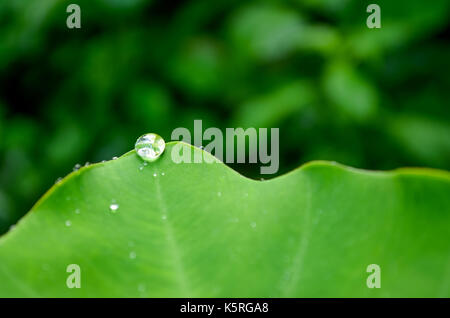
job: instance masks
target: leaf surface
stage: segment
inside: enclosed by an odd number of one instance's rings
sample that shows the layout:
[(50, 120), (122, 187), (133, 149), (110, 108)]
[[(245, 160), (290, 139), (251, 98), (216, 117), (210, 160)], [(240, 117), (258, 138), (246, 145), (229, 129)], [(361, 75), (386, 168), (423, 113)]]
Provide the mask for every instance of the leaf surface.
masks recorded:
[[(328, 162), (312, 162), (283, 176), (265, 182), (246, 179), (222, 163), (174, 164), (169, 153), (177, 143), (169, 143), (160, 159), (145, 166), (133, 151), (116, 160), (89, 166), (72, 173), (48, 192), (19, 223), (15, 228), (0, 238), (0, 297), (450, 297), (450, 176), (448, 172), (425, 169), (402, 169), (390, 172), (368, 172)], [(381, 269), (381, 288), (368, 289), (366, 267), (377, 263)], [(70, 274), (66, 270), (69, 264), (78, 264), (81, 270), (81, 288), (67, 288), (66, 281)], [(191, 151), (210, 156), (207, 152), (191, 147)], [(111, 203), (120, 206), (114, 213), (110, 208)]]

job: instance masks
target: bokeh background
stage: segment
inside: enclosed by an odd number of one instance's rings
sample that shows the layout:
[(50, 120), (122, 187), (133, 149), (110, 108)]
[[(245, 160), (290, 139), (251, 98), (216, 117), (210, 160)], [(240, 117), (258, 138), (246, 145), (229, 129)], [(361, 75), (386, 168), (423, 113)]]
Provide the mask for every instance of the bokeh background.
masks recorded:
[[(110, 0), (0, 0), (0, 233), (4, 232), (32, 207), (34, 202), (60, 177), (67, 175), (77, 163), (96, 162), (120, 155), (132, 149), (137, 137), (146, 132), (158, 132), (167, 142), (173, 129), (180, 126), (192, 128), (194, 119), (203, 119), (203, 127), (280, 127), (280, 175), (310, 160), (320, 159), (331, 160), (359, 168), (387, 170), (403, 166), (422, 166), (450, 169), (450, 123), (449, 119), (450, 71), (450, 0), (376, 0), (381, 7), (382, 29), (368, 29), (366, 25), (368, 1), (350, 0), (295, 0), (273, 1), (200, 0), (180, 1)], [(81, 6), (82, 29), (66, 28), (66, 6), (74, 2)], [(250, 177), (259, 178), (257, 166), (235, 165), (235, 169)]]

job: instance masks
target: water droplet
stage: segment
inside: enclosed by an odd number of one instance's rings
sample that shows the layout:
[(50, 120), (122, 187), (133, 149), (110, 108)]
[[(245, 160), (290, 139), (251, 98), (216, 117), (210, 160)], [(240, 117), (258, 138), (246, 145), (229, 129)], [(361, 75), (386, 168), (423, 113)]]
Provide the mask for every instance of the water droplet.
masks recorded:
[(256, 222), (251, 222), (251, 224), (250, 224), (252, 228), (256, 228)]
[(86, 162), (84, 166), (86, 167), (90, 165), (90, 162)]
[(260, 181), (264, 181), (265, 179), (264, 178), (260, 178)]
[(138, 155), (145, 161), (153, 161), (157, 159), (164, 151), (165, 147), (165, 142), (162, 137), (158, 135), (153, 133), (149, 133), (142, 136), (138, 138), (135, 144), (135, 149)]
[(111, 158), (114, 160), (117, 160), (119, 158), (115, 156)]
[(153, 176), (156, 177), (157, 175), (157, 173), (154, 173)]
[(163, 172), (160, 174), (163, 176), (166, 174)]
[(217, 194), (220, 198), (222, 194), (223, 193), (219, 192)]
[(69, 227), (72, 225), (71, 221), (70, 220), (66, 220), (65, 223), (66, 226)]
[(75, 214), (80, 214), (80, 209), (76, 209), (75, 212)]
[(57, 184), (61, 183), (62, 179), (60, 176), (56, 181), (55, 184)]
[(117, 203), (112, 203), (109, 207), (111, 211), (112, 212), (114, 213), (118, 210), (119, 206)]
[(77, 163), (74, 167), (73, 170), (74, 171), (78, 171), (81, 167), (81, 165)]
[(14, 224), (10, 226), (9, 229), (11, 231), (15, 229), (16, 227), (16, 225)]
[(135, 259), (136, 257), (136, 253), (133, 251), (129, 253), (129, 258), (131, 259)]
[(105, 163), (106, 161), (107, 160), (102, 160), (101, 163)]
[(164, 220), (168, 219), (167, 218), (167, 216), (166, 215), (162, 215), (161, 219), (162, 218)]
[(144, 283), (143, 285), (142, 283), (138, 285), (138, 290), (141, 294), (142, 293), (146, 291), (146, 287)]
[(148, 162), (146, 161), (144, 161), (143, 165), (146, 166), (148, 165)]
[(144, 167), (142, 166), (140, 166), (139, 169), (141, 171), (143, 171)]

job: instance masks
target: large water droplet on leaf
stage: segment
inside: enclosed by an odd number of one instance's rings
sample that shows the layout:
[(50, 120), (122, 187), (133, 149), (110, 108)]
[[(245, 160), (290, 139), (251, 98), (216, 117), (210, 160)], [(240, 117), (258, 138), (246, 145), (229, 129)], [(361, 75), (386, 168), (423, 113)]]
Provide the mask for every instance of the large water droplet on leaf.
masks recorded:
[(162, 137), (156, 134), (150, 133), (142, 136), (138, 138), (135, 145), (135, 149), (137, 153), (143, 160), (148, 161), (153, 161), (157, 159), (164, 151), (165, 147), (165, 143)]

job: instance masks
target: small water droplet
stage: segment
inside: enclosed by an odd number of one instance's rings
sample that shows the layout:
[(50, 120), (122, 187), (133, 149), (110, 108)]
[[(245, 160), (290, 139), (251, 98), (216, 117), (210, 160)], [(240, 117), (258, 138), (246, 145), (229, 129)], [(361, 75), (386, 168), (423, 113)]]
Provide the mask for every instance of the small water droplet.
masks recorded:
[(61, 183), (62, 179), (60, 176), (56, 181), (55, 184), (57, 184)]
[(162, 218), (164, 220), (168, 219), (167, 218), (167, 216), (166, 215), (162, 215), (161, 219)]
[(146, 291), (146, 287), (145, 284), (142, 283), (138, 285), (138, 290), (141, 294), (142, 293)]
[(14, 224), (10, 226), (9, 229), (11, 231), (15, 229), (16, 227), (16, 225)]
[(81, 165), (77, 163), (74, 167), (73, 170), (74, 171), (78, 171), (81, 167)]
[(105, 163), (106, 161), (107, 160), (102, 160), (101, 163)]
[(163, 176), (166, 174), (163, 172), (160, 174)]
[(157, 175), (157, 173), (154, 173), (153, 176), (156, 177)]
[(144, 167), (142, 166), (140, 166), (139, 169), (141, 171), (143, 171)]
[(265, 181), (265, 179), (261, 177), (260, 179), (261, 181)]
[(69, 227), (72, 225), (71, 221), (70, 220), (66, 220), (65, 223), (66, 226)]
[(111, 158), (114, 160), (117, 160), (119, 158), (115, 156)]
[(148, 162), (146, 161), (144, 161), (143, 165), (146, 166), (148, 165)]
[(129, 258), (131, 259), (135, 259), (136, 257), (136, 253), (133, 251), (129, 253)]
[(165, 147), (165, 142), (162, 137), (158, 135), (153, 133), (149, 133), (141, 136), (137, 140), (135, 144), (135, 149), (137, 154), (145, 161), (153, 161), (157, 159), (164, 151)]
[(220, 198), (222, 194), (223, 193), (219, 192), (217, 194)]
[(80, 214), (80, 209), (76, 209), (75, 212), (75, 214)]
[(86, 167), (90, 165), (90, 162), (86, 162), (84, 166)]
[(251, 222), (251, 224), (250, 224), (252, 228), (256, 228), (256, 222)]
[(112, 203), (109, 207), (111, 211), (111, 212), (115, 213), (119, 208), (119, 205), (116, 203)]

